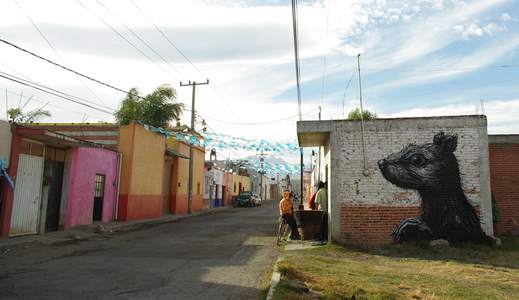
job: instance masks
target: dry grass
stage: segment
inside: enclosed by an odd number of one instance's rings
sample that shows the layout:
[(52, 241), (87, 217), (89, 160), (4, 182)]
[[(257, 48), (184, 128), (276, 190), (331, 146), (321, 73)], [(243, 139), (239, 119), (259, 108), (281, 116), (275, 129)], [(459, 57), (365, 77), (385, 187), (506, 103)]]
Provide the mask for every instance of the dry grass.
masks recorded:
[[(285, 252), (285, 259), (278, 267), (286, 279), (295, 279), (305, 283), (311, 289), (321, 292), (324, 299), (350, 299), (353, 295), (357, 300), (362, 299), (519, 299), (519, 238), (512, 238), (503, 241), (503, 246), (499, 248), (473, 245), (465, 245), (443, 249), (435, 249), (418, 245), (396, 245), (376, 250), (366, 251), (332, 245), (305, 250)], [(283, 281), (276, 293), (277, 299), (308, 299), (308, 295), (298, 290), (292, 289)]]

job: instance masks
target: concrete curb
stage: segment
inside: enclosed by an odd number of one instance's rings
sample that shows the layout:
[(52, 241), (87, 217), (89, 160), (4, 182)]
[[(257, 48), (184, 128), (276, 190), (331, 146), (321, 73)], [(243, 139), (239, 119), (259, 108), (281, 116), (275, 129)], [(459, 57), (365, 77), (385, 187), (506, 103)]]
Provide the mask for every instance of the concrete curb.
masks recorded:
[(275, 264), (273, 273), (271, 279), (271, 284), (268, 293), (266, 297), (266, 300), (272, 300), (274, 295), (275, 290), (280, 281), (281, 277), (281, 273), (278, 270), (278, 263), (282, 261), (281, 257), (280, 259), (279, 257)]

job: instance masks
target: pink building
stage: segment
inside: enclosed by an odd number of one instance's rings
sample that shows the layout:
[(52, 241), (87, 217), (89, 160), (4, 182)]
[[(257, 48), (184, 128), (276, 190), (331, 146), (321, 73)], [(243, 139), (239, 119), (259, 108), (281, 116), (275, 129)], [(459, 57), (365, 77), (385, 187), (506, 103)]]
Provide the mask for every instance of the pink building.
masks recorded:
[(63, 224), (65, 229), (79, 225), (85, 225), (90, 224), (94, 221), (109, 222), (115, 219), (117, 198), (118, 158), (117, 152), (111, 150), (100, 148), (96, 148), (79, 147), (71, 149), (70, 165), (70, 169), (65, 168), (65, 172), (69, 171), (68, 178), (68, 182), (64, 182), (63, 193), (65, 202), (62, 207), (67, 212), (62, 215)]

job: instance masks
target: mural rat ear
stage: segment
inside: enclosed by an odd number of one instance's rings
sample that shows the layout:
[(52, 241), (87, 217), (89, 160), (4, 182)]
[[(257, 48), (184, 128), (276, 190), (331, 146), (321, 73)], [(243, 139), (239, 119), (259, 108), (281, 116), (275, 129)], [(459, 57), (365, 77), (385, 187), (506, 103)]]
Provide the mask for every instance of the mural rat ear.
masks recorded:
[(441, 131), (434, 136), (433, 141), (434, 144), (440, 147), (443, 152), (453, 152), (456, 150), (457, 146), (457, 135), (451, 135), (447, 134), (447, 135), (442, 131)]

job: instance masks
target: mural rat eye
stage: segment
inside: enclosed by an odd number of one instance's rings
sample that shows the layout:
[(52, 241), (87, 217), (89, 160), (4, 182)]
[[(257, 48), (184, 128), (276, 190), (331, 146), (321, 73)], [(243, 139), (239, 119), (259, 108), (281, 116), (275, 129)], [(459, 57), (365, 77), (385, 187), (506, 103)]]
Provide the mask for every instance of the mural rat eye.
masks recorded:
[(424, 157), (421, 155), (415, 155), (417, 154), (413, 155), (409, 158), (409, 161), (412, 165), (417, 166), (422, 166), (424, 165), (426, 161)]

